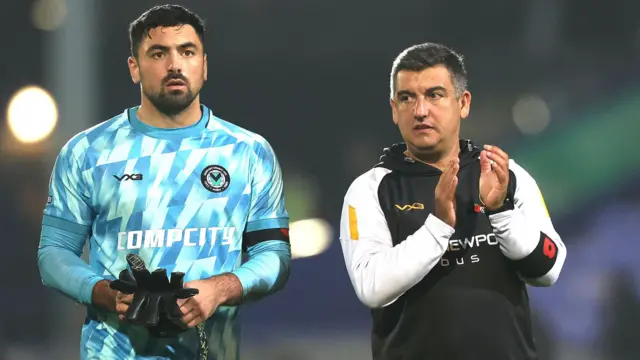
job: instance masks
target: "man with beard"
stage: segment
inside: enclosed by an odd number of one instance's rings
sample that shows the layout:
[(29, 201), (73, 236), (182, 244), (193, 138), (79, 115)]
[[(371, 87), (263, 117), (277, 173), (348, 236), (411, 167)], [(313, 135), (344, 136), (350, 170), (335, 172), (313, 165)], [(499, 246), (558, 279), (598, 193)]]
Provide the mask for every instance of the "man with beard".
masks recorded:
[[(127, 62), (133, 82), (141, 87), (141, 104), (72, 138), (62, 149), (56, 160), (49, 185), (49, 196), (44, 212), (38, 259), (42, 282), (88, 308), (81, 338), (81, 359), (238, 359), (239, 332), (236, 322), (239, 303), (260, 299), (281, 289), (288, 279), (291, 256), (288, 235), (288, 214), (284, 206), (283, 187), (279, 163), (269, 143), (260, 136), (214, 116), (208, 108), (200, 103), (199, 93), (207, 77), (207, 57), (204, 51), (204, 24), (198, 16), (181, 6), (165, 5), (150, 9), (133, 22), (129, 29), (132, 55)], [(198, 295), (176, 301), (180, 314), (172, 327), (175, 336), (167, 336), (166, 332), (128, 322), (127, 311), (134, 295), (121, 293), (111, 288), (111, 283), (127, 266), (127, 254), (137, 254), (151, 270), (165, 269), (167, 273), (184, 273), (184, 287), (198, 290)], [(81, 258), (82, 249), (88, 238), (90, 252), (88, 265)], [(242, 251), (248, 252), (248, 260), (242, 265)]]

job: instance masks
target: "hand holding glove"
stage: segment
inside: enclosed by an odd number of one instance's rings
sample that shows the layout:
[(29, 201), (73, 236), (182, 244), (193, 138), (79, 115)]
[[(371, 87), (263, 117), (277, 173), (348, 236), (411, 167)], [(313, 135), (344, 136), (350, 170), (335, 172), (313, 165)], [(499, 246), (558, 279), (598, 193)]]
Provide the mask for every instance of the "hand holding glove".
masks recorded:
[(136, 254), (130, 253), (126, 258), (131, 270), (126, 269), (120, 272), (118, 279), (111, 282), (110, 287), (124, 294), (133, 294), (133, 299), (125, 314), (125, 319), (131, 323), (147, 327), (151, 335), (157, 337), (171, 337), (187, 330), (181, 321), (183, 315), (177, 303), (177, 299), (187, 299), (198, 294), (198, 289), (183, 288), (184, 273), (178, 272), (172, 272), (170, 282), (167, 276), (166, 269), (160, 268), (150, 272), (146, 267), (143, 260)]

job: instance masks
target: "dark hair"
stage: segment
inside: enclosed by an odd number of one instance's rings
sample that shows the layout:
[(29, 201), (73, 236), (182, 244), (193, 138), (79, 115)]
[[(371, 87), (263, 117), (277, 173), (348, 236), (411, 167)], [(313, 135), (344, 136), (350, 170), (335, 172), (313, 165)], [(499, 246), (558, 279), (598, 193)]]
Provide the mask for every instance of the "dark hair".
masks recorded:
[(409, 47), (399, 54), (393, 63), (390, 79), (390, 97), (394, 98), (397, 75), (402, 70), (414, 71), (418, 72), (435, 66), (442, 65), (447, 68), (451, 75), (452, 81), (457, 97), (461, 96), (463, 92), (467, 90), (467, 76), (462, 55), (443, 45), (434, 43), (424, 43)]
[(179, 5), (160, 5), (147, 10), (129, 25), (129, 33), (131, 52), (134, 57), (137, 57), (139, 48), (144, 36), (148, 36), (149, 31), (157, 27), (170, 27), (186, 25), (191, 25), (195, 30), (204, 46), (205, 25), (203, 21), (199, 16), (187, 9)]

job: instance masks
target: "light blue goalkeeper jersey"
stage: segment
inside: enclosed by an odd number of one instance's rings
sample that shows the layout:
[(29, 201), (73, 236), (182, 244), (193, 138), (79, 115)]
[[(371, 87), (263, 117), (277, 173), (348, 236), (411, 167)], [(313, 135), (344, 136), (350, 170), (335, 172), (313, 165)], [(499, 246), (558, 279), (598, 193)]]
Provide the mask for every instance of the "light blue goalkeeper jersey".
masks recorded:
[[(187, 128), (173, 129), (150, 128), (136, 118), (137, 108), (133, 108), (72, 138), (61, 151), (56, 161), (50, 182), (49, 198), (44, 213), (43, 228), (62, 229), (89, 237), (89, 265), (98, 274), (84, 283), (78, 301), (89, 304), (93, 285), (102, 278), (113, 279), (127, 266), (125, 256), (132, 252), (140, 255), (150, 270), (161, 268), (185, 273), (185, 282), (237, 270), (241, 263), (243, 246), (248, 247), (261, 242), (260, 237), (246, 237), (251, 233), (272, 233), (276, 229), (287, 229), (289, 219), (285, 209), (281, 171), (276, 157), (269, 143), (261, 136), (215, 117), (208, 108), (202, 106), (203, 116), (199, 122)], [(119, 322), (115, 315), (98, 311), (89, 306), (89, 315), (82, 329), (82, 358), (116, 359), (165, 358), (193, 359), (198, 345), (198, 335), (194, 329), (185, 332), (176, 340), (160, 340), (150, 337), (145, 329)], [(238, 307), (220, 307), (205, 324), (211, 359), (237, 359), (239, 331), (236, 321)]]

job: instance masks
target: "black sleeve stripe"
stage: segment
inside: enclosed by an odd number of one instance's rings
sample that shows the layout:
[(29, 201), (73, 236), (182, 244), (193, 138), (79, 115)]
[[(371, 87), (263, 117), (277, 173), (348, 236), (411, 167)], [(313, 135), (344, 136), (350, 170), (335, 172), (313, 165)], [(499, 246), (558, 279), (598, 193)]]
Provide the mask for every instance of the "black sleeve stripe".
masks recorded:
[(273, 240), (280, 240), (289, 243), (289, 229), (285, 228), (273, 228), (269, 229), (266, 229), (248, 232), (243, 233), (243, 240), (242, 249), (246, 252), (249, 247), (256, 245), (261, 242)]
[(515, 261), (515, 264), (522, 275), (527, 278), (535, 278), (540, 277), (548, 273), (552, 269), (556, 262), (558, 250), (557, 245), (554, 241), (545, 234), (541, 232), (540, 235), (540, 239), (538, 244), (534, 251), (525, 258)]

